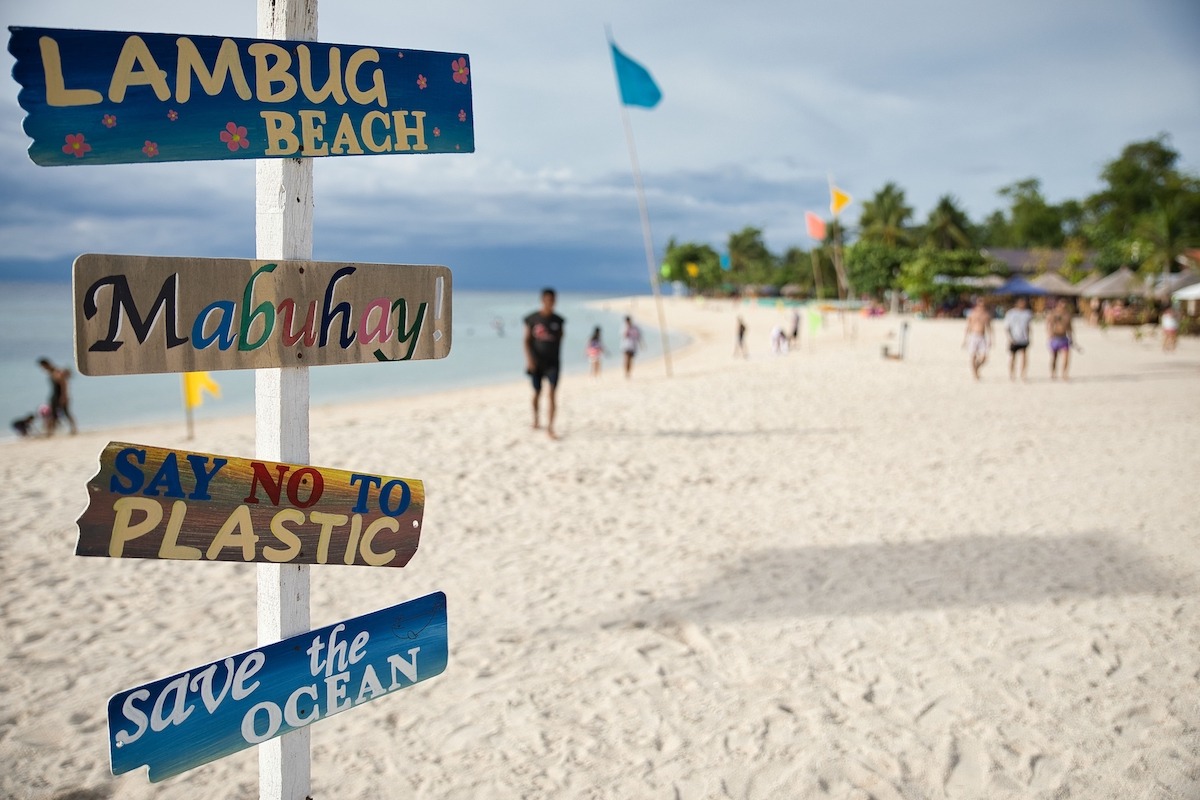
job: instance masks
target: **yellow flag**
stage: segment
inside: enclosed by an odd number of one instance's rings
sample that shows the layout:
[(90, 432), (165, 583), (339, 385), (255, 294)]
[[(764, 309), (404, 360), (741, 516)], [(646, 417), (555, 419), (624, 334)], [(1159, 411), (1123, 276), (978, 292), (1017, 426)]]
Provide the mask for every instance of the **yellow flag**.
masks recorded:
[(831, 198), (831, 211), (834, 216), (838, 215), (842, 209), (852, 202), (851, 196), (847, 193), (830, 184)]
[(203, 404), (203, 392), (207, 392), (215, 398), (220, 398), (220, 387), (210, 376), (208, 372), (188, 372), (183, 374), (183, 388), (185, 409), (190, 410)]

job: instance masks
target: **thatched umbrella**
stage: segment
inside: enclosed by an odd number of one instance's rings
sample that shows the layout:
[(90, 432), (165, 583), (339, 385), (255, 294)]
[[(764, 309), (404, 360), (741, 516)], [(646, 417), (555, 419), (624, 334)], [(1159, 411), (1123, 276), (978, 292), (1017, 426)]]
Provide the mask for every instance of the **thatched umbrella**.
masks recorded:
[(1081, 290), (1057, 273), (1047, 272), (1034, 278), (1031, 283), (1043, 289), (1049, 294), (1059, 296), (1078, 296)]
[(1113, 273), (1093, 283), (1081, 291), (1081, 295), (1088, 298), (1115, 299), (1121, 299), (1144, 296), (1145, 286), (1144, 280), (1132, 270), (1124, 266)]

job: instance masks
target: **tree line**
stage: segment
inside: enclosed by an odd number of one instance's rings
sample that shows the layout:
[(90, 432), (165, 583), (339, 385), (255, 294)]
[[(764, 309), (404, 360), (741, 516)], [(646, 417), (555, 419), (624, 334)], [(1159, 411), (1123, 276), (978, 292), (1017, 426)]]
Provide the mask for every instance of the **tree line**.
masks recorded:
[(724, 256), (707, 244), (669, 240), (662, 268), (663, 279), (682, 282), (699, 293), (732, 293), (751, 288), (781, 290), (807, 297), (838, 297), (835, 258), (843, 258), (846, 276), (856, 296), (882, 297), (887, 290), (902, 290), (912, 297), (935, 297), (947, 291), (947, 279), (1007, 272), (1007, 268), (986, 254), (987, 249), (1043, 249), (1064, 252), (1060, 273), (1069, 280), (1078, 280), (1090, 268), (1107, 274), (1125, 265), (1147, 275), (1179, 270), (1178, 257), (1189, 248), (1200, 246), (1200, 176), (1183, 171), (1166, 133), (1155, 138), (1130, 144), (1100, 172), (1101, 190), (1083, 199), (1050, 204), (1042, 193), (1039, 179), (1031, 177), (1000, 188), (997, 193), (1008, 203), (979, 222), (972, 221), (952, 194), (940, 197), (924, 222), (917, 221), (901, 187), (889, 181), (864, 202), (857, 229), (848, 230), (836, 219), (826, 225), (826, 239), (814, 248), (789, 247), (781, 256), (769, 251), (760, 228), (748, 227), (729, 235)]

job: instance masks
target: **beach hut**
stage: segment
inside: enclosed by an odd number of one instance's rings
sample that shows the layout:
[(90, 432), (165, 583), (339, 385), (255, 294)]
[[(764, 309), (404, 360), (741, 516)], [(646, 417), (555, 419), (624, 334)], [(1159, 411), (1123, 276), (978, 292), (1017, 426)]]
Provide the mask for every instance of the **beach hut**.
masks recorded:
[(1184, 288), (1174, 291), (1171, 296), (1173, 301), (1179, 302), (1184, 305), (1185, 312), (1190, 316), (1197, 316), (1200, 311), (1200, 283), (1195, 283)]
[(1143, 280), (1134, 272), (1127, 267), (1122, 267), (1113, 273), (1093, 283), (1085, 288), (1080, 292), (1081, 296), (1088, 298), (1113, 299), (1123, 299), (1143, 296), (1145, 288)]
[(1152, 285), (1149, 291), (1151, 296), (1161, 301), (1166, 301), (1173, 297), (1175, 291), (1200, 283), (1200, 272), (1190, 269), (1186, 269), (1180, 272), (1166, 275), (1157, 275), (1150, 281)]
[(1094, 270), (1074, 285), (1078, 295), (1082, 295), (1083, 291), (1101, 280), (1105, 277), (1099, 270)]
[(1067, 297), (1079, 296), (1080, 289), (1057, 273), (1047, 272), (1034, 278), (1031, 283), (1044, 289), (1051, 295)]

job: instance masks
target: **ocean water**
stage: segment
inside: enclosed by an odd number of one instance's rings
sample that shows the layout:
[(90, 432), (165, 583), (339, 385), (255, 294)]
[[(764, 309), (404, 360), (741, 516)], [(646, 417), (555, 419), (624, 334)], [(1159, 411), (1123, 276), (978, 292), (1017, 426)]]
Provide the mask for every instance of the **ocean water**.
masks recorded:
[[(81, 429), (115, 429), (129, 425), (179, 420), (183, 425), (181, 375), (166, 374), (91, 377), (78, 374), (74, 362), (72, 298), (70, 284), (0, 283), (0, 442), (17, 438), (9, 422), (33, 412), (49, 398), (49, 380), (36, 361), (42, 357), (71, 368), (71, 411)], [(524, 379), (523, 318), (539, 306), (539, 292), (455, 292), (452, 297), (454, 326), (451, 354), (440, 360), (316, 367), (310, 369), (310, 401), (313, 406), (433, 392)], [(593, 327), (599, 325), (609, 353), (617, 354), (622, 315), (589, 308), (587, 303), (604, 298), (600, 295), (560, 293), (555, 311), (567, 320), (563, 349), (564, 371), (568, 375), (586, 372), (585, 342)], [(210, 373), (222, 390), (219, 400), (206, 395), (202, 406), (194, 410), (195, 420), (254, 413), (254, 370), (229, 370)], [(645, 334), (644, 358), (661, 354), (661, 336), (646, 329), (654, 321), (651, 304), (634, 313)], [(686, 338), (672, 333), (670, 347), (682, 347)], [(619, 368), (615, 355), (605, 366), (609, 369)]]

